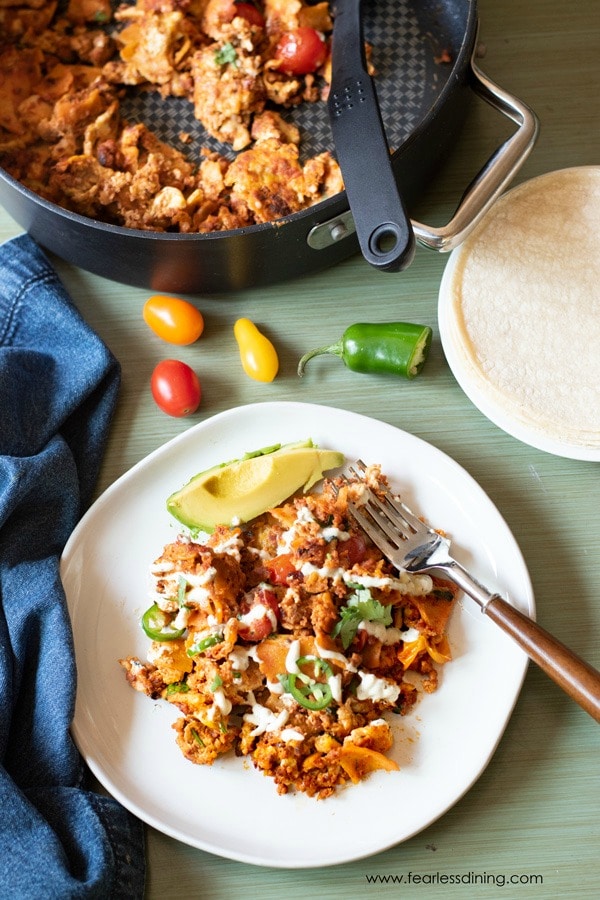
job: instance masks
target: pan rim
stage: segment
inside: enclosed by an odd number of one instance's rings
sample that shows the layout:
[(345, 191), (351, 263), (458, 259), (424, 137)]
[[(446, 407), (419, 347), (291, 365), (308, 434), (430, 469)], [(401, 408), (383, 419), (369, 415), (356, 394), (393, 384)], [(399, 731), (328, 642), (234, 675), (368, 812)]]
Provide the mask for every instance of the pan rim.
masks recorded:
[[(285, 225), (301, 223), (305, 219), (311, 219), (310, 226), (314, 226), (315, 213), (317, 217), (327, 208), (327, 218), (350, 210), (345, 190), (292, 214), (272, 221), (224, 231), (183, 233), (179, 232), (165, 232), (133, 228), (102, 221), (67, 209), (42, 197), (13, 177), (0, 166), (0, 180), (22, 195), (32, 204), (43, 209), (47, 212), (73, 224), (104, 233), (141, 240), (150, 238), (161, 243), (194, 243), (200, 240), (204, 243), (272, 231), (277, 231)], [(440, 109), (445, 105), (448, 95), (454, 91), (458, 80), (457, 73), (467, 72), (475, 46), (478, 27), (477, 0), (466, 0), (468, 7), (465, 30), (461, 40), (460, 50), (453, 61), (449, 77), (427, 112), (401, 145), (392, 154), (392, 164), (396, 162), (410, 146), (422, 136), (432, 124)]]

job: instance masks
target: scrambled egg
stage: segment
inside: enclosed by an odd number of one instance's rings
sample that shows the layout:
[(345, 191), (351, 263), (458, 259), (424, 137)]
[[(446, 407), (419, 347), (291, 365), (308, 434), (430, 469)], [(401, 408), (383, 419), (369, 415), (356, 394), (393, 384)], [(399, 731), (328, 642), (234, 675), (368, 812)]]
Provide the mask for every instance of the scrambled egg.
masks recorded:
[[(47, 200), (88, 217), (137, 229), (188, 233), (230, 230), (285, 217), (343, 190), (339, 166), (328, 153), (300, 162), (298, 129), (284, 120), (279, 110), (322, 99), (327, 91), (327, 61), (317, 75), (285, 75), (274, 55), (279, 38), (289, 30), (308, 25), (327, 35), (333, 28), (326, 1), (310, 7), (297, 0), (265, 0), (261, 5), (263, 24), (252, 24), (235, 11), (234, 0), (143, 0), (117, 6), (105, 0), (70, 0), (66, 3), (31, 0), (0, 0), (0, 164), (8, 173)], [(194, 157), (162, 142), (145, 124), (129, 122), (122, 117), (121, 102), (126, 90), (154, 91), (162, 98), (185, 98), (208, 134), (231, 149), (226, 155), (199, 147)], [(189, 145), (192, 137), (182, 132), (180, 139)]]
[[(437, 688), (437, 666), (451, 659), (445, 630), (458, 589), (451, 584), (425, 575), (396, 572), (355, 524), (347, 510), (348, 498), (357, 499), (364, 488), (362, 481), (325, 480), (320, 494), (303, 494), (240, 527), (220, 526), (202, 542), (182, 534), (166, 547), (152, 565), (152, 605), (141, 620), (151, 642), (145, 661), (132, 656), (119, 661), (131, 686), (142, 694), (174, 704), (182, 714), (174, 725), (177, 743), (185, 757), (193, 763), (211, 765), (219, 755), (232, 751), (251, 759), (256, 768), (273, 779), (280, 794), (295, 790), (326, 799), (344, 784), (361, 782), (371, 771), (399, 769), (389, 754), (394, 740), (386, 713), (404, 714), (416, 703), (419, 691), (430, 692)], [(367, 469), (366, 482), (377, 492), (388, 485), (378, 466)]]

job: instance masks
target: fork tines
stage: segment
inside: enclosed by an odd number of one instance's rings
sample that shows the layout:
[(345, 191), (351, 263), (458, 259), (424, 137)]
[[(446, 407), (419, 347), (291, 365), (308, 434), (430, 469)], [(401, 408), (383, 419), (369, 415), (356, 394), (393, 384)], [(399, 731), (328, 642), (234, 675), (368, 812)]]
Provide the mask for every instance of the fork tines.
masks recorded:
[[(385, 530), (387, 536), (392, 538), (397, 537), (408, 540), (418, 534), (435, 534), (436, 532), (406, 506), (400, 499), (389, 491), (385, 491), (382, 499), (369, 486), (365, 484), (364, 502), (359, 505), (367, 510), (369, 514), (378, 525)], [(349, 472), (362, 481), (366, 466), (362, 460), (357, 460), (357, 465), (361, 471), (361, 475), (350, 465)], [(360, 524), (364, 527), (364, 521), (368, 518), (363, 515)], [(359, 512), (355, 503), (351, 512)], [(389, 524), (393, 526), (394, 531), (390, 533)]]
[(372, 512), (368, 515), (362, 511), (367, 509), (367, 505), (361, 506), (357, 506), (354, 502), (348, 501), (348, 510), (357, 523), (379, 549), (390, 558), (393, 553), (399, 549), (399, 545), (403, 543), (402, 537), (397, 530), (390, 533), (375, 519)]

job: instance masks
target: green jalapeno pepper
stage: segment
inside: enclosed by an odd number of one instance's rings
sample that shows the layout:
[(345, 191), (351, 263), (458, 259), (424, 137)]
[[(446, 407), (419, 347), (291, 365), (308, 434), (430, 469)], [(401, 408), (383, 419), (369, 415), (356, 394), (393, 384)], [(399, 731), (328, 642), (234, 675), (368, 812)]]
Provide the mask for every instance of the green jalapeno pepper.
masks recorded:
[(340, 340), (333, 344), (309, 351), (300, 360), (298, 367), (298, 375), (303, 376), (306, 362), (315, 356), (328, 353), (338, 355), (351, 371), (372, 374), (392, 374), (412, 379), (421, 371), (426, 359), (431, 345), (432, 331), (431, 327), (410, 323), (396, 322), (394, 323), (357, 323), (347, 328)]
[(174, 619), (157, 606), (156, 602), (143, 614), (141, 622), (144, 631), (148, 637), (155, 641), (168, 641), (181, 638), (185, 632), (185, 628), (179, 629), (175, 628), (172, 623)]
[(167, 696), (172, 695), (176, 693), (186, 693), (190, 691), (190, 687), (186, 682), (182, 681), (168, 684), (166, 690)]
[[(316, 711), (321, 710), (328, 706), (332, 699), (332, 690), (328, 683), (314, 680), (301, 672), (288, 674), (282, 678), (283, 689), (291, 694), (298, 703), (307, 709)], [(315, 669), (320, 669), (329, 678), (333, 676), (333, 671), (327, 662), (320, 657), (304, 656), (297, 659), (297, 667), (311, 663)]]
[(222, 633), (218, 632), (209, 635), (201, 639), (192, 645), (187, 651), (188, 656), (192, 657), (201, 653), (223, 641), (224, 637)]

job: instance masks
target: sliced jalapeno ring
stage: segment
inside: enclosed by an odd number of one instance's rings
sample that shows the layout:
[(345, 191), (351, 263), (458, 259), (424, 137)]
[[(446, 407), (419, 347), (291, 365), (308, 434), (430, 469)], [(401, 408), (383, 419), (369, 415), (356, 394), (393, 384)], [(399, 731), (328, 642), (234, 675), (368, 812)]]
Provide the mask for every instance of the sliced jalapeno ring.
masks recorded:
[(173, 626), (173, 617), (164, 611), (155, 603), (143, 614), (141, 621), (142, 627), (147, 636), (155, 641), (168, 641), (181, 638), (185, 632), (185, 627), (180, 629)]
[(166, 690), (167, 696), (177, 693), (186, 693), (190, 691), (189, 685), (185, 681), (168, 684)]
[[(287, 689), (297, 702), (305, 708), (316, 711), (321, 710), (328, 706), (332, 699), (332, 691), (328, 682), (313, 680), (303, 672), (291, 673), (287, 676)], [(297, 664), (298, 668), (311, 664), (317, 669), (321, 670), (329, 679), (334, 675), (330, 665), (320, 657), (310, 656), (298, 657)]]
[(194, 656), (205, 651), (223, 641), (224, 637), (221, 631), (208, 635), (192, 645), (187, 652), (188, 656)]
[(320, 657), (310, 655), (308, 656), (303, 656), (298, 658), (296, 662), (298, 668), (312, 664), (317, 669), (319, 669), (324, 672), (327, 678), (332, 677), (334, 673), (331, 667), (327, 661)]
[(327, 683), (313, 682), (309, 685), (297, 686), (297, 674), (291, 673), (288, 678), (288, 686), (289, 692), (299, 704), (308, 709), (317, 711), (325, 708), (331, 702), (332, 696), (332, 692), (330, 687)]

